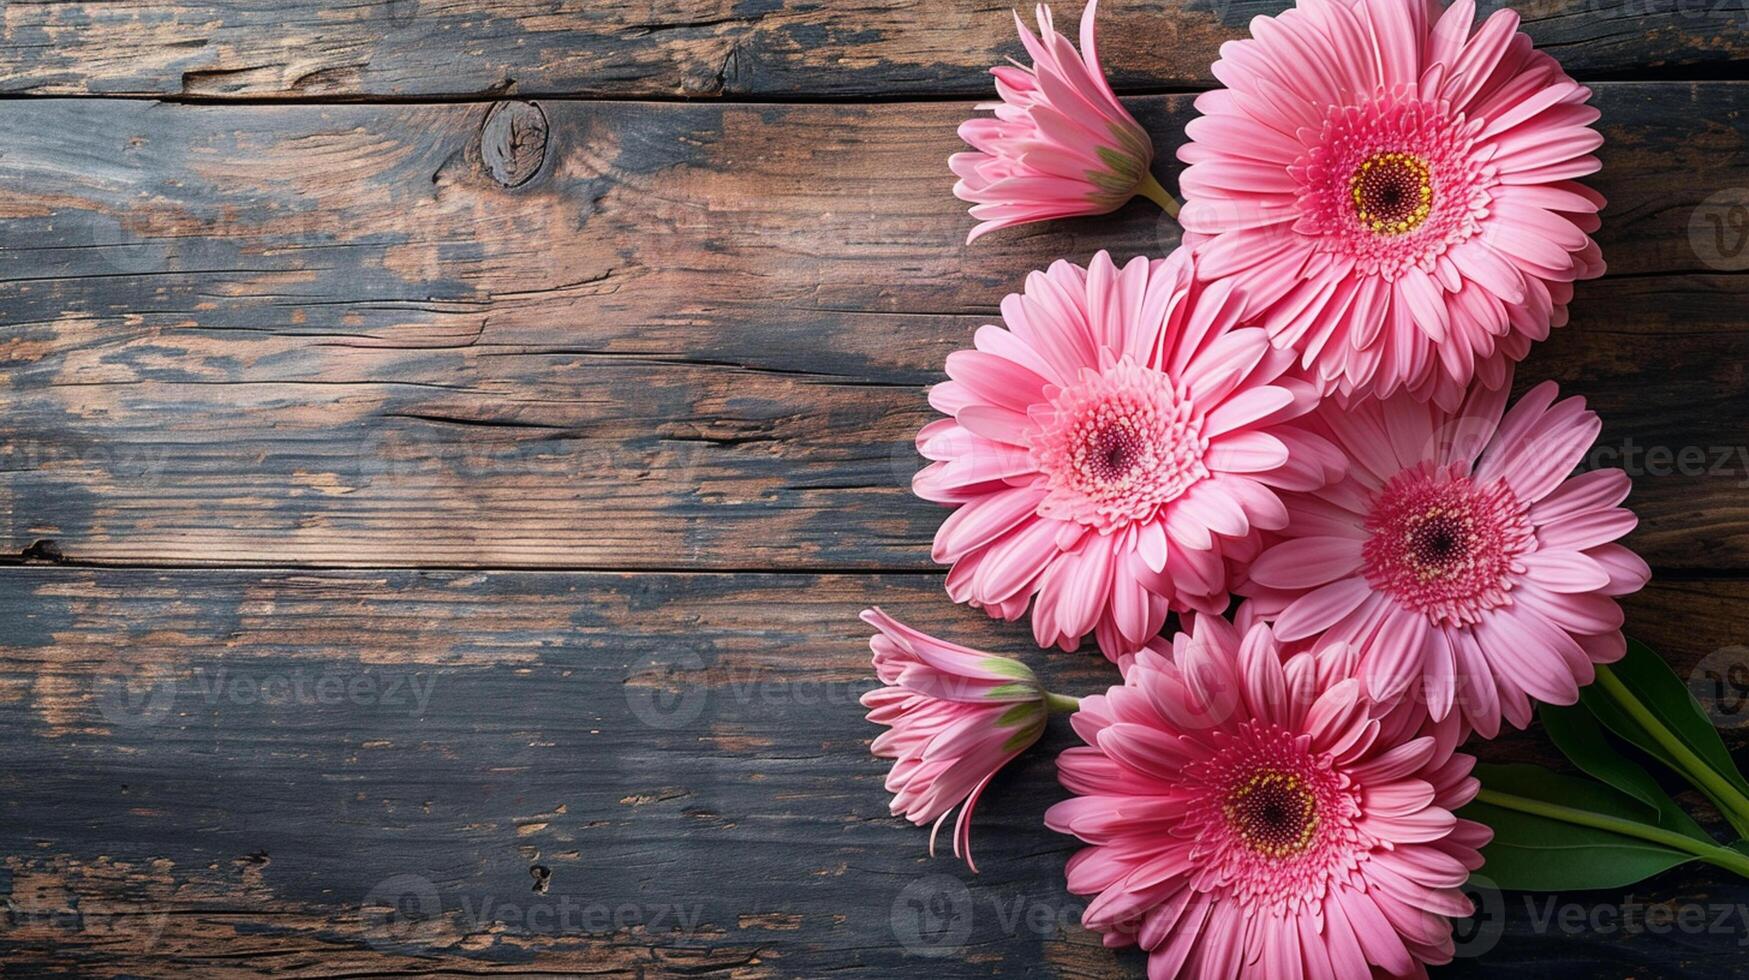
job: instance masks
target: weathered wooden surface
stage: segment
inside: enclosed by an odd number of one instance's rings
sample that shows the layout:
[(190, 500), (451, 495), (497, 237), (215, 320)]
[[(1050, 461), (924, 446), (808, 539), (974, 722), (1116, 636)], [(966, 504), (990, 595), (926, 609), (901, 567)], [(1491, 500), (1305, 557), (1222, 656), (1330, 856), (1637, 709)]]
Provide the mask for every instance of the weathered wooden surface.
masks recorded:
[[(930, 415), (922, 391), (1028, 269), (1107, 245), (1119, 254), (1160, 253), (1176, 244), (1176, 225), (1140, 203), (1112, 216), (959, 244), (969, 223), (942, 167), (965, 104), (735, 107), (566, 103), (420, 106), (192, 107), (121, 101), (20, 100), (0, 104), (0, 125), (16, 135), (0, 160), (4, 305), (14, 324), (0, 350), (9, 438), (0, 461), (0, 533), (14, 554), (45, 538), (78, 561), (605, 568), (924, 568), (939, 510), (909, 496), (910, 436)], [(1524, 370), (1574, 385), (1605, 415), (1605, 447), (1701, 451), (1704, 466), (1645, 470), (1634, 501), (1646, 524), (1634, 542), (1660, 567), (1749, 567), (1749, 450), (1741, 446), (1749, 336), (1740, 323), (1749, 277), (1711, 269), (1689, 238), (1695, 206), (1722, 188), (1749, 186), (1749, 84), (1601, 84), (1608, 219), (1600, 233), (1613, 277), (1581, 289), (1572, 319)], [(1188, 96), (1133, 100), (1163, 142), (1182, 130)]]
[[(924, 832), (890, 816), (855, 698), (870, 685), (860, 607), (877, 602), (920, 626), (1029, 659), (1062, 691), (1093, 691), (1114, 675), (1099, 657), (1036, 652), (1023, 630), (941, 602), (936, 575), (717, 575), (434, 572), (234, 572), (17, 568), (0, 571), (0, 700), (0, 889), (10, 897), (0, 947), (9, 974), (61, 968), (106, 975), (283, 970), (343, 974), (503, 970), (619, 976), (692, 974), (731, 977), (980, 975), (1120, 976), (1140, 959), (1109, 953), (1075, 924), (1083, 901), (1063, 891), (1060, 865), (1076, 845), (1039, 827), (1039, 813), (1058, 797), (1050, 756), (1073, 739), (1062, 724), (985, 797), (974, 838), (983, 875), (965, 877), (949, 858), (927, 859)], [(1537, 924), (1521, 896), (1502, 896), (1499, 944), (1445, 976), (1732, 976), (1749, 924), (1732, 917), (1729, 932), (1678, 940), (1624, 932), (1577, 938)], [(1661, 648), (1680, 672), (1749, 634), (1749, 585), (1672, 580), (1630, 600), (1630, 628)], [(1682, 870), (1635, 888), (1638, 902), (1749, 904), (1749, 885)], [(933, 946), (907, 932), (912, 899), (969, 910), (969, 936)], [(1489, 746), (1495, 757), (1547, 759), (1538, 739)], [(406, 894), (403, 916), (376, 904)], [(1605, 896), (1564, 896), (1591, 909)], [(952, 952), (935, 964), (914, 954)]]
[[(787, 4), (779, 0), (696, 0), (619, 3), (588, 0), (374, 0), (343, 6), (308, 0), (248, 5), (207, 0), (128, 3), (10, 1), (0, 26), (0, 91), (46, 94), (150, 95), (210, 99), (356, 98), (590, 95), (613, 97), (881, 97), (983, 93), (988, 66), (1021, 53), (1007, 4), (990, 0), (862, 0)], [(1749, 60), (1749, 5), (1743, 0), (1535, 0), (1517, 5), (1537, 43), (1556, 51), (1576, 76), (1686, 77)], [(1101, 11), (1105, 59), (1118, 86), (1131, 89), (1205, 85), (1220, 42), (1242, 36), (1251, 17), (1280, 12), (1284, 0), (1108, 0)], [(1057, 8), (1058, 20), (1073, 30), (1081, 4), (1068, 1)], [(1502, 6), (1499, 0), (1483, 0), (1484, 13)]]
[[(991, 63), (1018, 52), (1007, 5), (976, 0), (565, 2), (5, 3), (0, 13), (0, 566), (0, 624), (0, 975), (577, 975), (631, 977), (1137, 976), (1143, 963), (1081, 930), (1060, 869), (1075, 845), (1040, 826), (1066, 725), (992, 787), (977, 822), (981, 877), (924, 854), (925, 833), (890, 816), (856, 695), (871, 685), (858, 609), (873, 602), (951, 638), (1024, 656), (1064, 690), (1091, 691), (1113, 677), (1099, 658), (1036, 652), (1024, 632), (946, 603), (926, 545), (942, 513), (907, 493), (927, 384), (1031, 267), (1098, 249), (1163, 254), (1179, 235), (1151, 206), (959, 244), (970, 224), (943, 165)], [(1749, 638), (1749, 258), (1707, 238), (1708, 201), (1749, 181), (1749, 0), (1535, 0), (1519, 5), (1531, 34), (1595, 89), (1603, 113), (1606, 280), (1582, 285), (1570, 325), (1536, 350), (1519, 384), (1554, 376), (1605, 415), (1596, 465), (1627, 464), (1655, 586), (1629, 601), (1629, 627), (1685, 673)], [(1682, 868), (1621, 894), (1484, 896), (1488, 922), (1444, 977), (1739, 977), (1749, 937), (1749, 886)], [(1159, 146), (1165, 178), (1189, 108), (1220, 43), (1284, 0), (1106, 0), (1104, 59)], [(1490, 759), (1556, 762), (1535, 733), (1485, 745)], [(1645, 907), (1704, 916), (1701, 928), (1650, 925)], [(1613, 920), (1564, 925), (1568, 909)]]

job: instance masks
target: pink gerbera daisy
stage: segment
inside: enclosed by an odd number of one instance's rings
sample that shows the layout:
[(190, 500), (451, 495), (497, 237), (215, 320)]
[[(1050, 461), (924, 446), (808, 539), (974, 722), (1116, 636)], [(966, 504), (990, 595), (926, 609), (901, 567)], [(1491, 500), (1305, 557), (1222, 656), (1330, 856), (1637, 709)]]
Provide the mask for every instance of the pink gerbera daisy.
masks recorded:
[(1104, 695), (1083, 698), (1072, 725), (1088, 746), (1067, 749), (1058, 760), (1062, 783), (1076, 796), (1049, 809), (1046, 824), (1093, 845), (1073, 856), (1067, 869), (1069, 891), (1092, 895), (1082, 921), (1113, 946), (1137, 943), (1150, 952), (1149, 977), (1258, 978), (1406, 976), (1453, 956), (1450, 918), (1472, 912), (1459, 887), (1482, 862), (1478, 849), (1492, 836), (1485, 826), (1453, 816), (1478, 793), (1470, 756), (1453, 753), (1461, 733), (1454, 719), (1439, 725), (1408, 703), (1386, 708), (1367, 700), (1352, 673), (1356, 658), (1351, 646), (1329, 643), (1287, 656), (1265, 624), (1243, 635), (1219, 617), (1197, 616), (1195, 630), (1139, 652), (1123, 683)]
[(1626, 652), (1617, 597), (1638, 590), (1650, 578), (1646, 563), (1616, 540), (1636, 526), (1635, 516), (1621, 506), (1631, 482), (1621, 469), (1597, 470), (1569, 477), (1599, 432), (1600, 422), (1579, 397), (1556, 402), (1557, 385), (1545, 381), (1506, 412), (1506, 391), (1477, 386), (1455, 414), (1402, 396), (1343, 409), (1328, 405), (1304, 422), (1345, 449), (1351, 460), (1346, 478), (1319, 494), (1285, 494), (1290, 520), (1277, 542), (1256, 559), (1239, 591), (1259, 596), (1283, 641), (1318, 635), (1364, 648), (1360, 675), (1377, 700), (1410, 695), (1439, 720), (1458, 706), (1465, 721), (1488, 738), (1498, 733), (1502, 715), (1518, 728), (1529, 724), (1532, 699), (1570, 705), (1593, 676), (1593, 664), (1611, 662)]
[(1292, 356), (1271, 348), (1261, 328), (1244, 326), (1243, 304), (1230, 284), (1197, 286), (1191, 257), (1182, 250), (1163, 262), (1137, 258), (1119, 270), (1102, 251), (1086, 269), (1062, 261), (1029, 277), (1023, 294), (1009, 295), (1001, 305), (1006, 328), (987, 324), (976, 333), (974, 350), (955, 351), (946, 361), (949, 380), (930, 391), (930, 404), (952, 417), (926, 425), (916, 440), (921, 455), (936, 461), (915, 476), (914, 490), (925, 499), (959, 506), (935, 535), (933, 558), (955, 566), (946, 581), (949, 595), (1012, 621), (1034, 600), (1031, 624), (1038, 643), (1073, 650), (1090, 631), (1111, 658), (1135, 650), (1160, 631), (1169, 609), (1223, 610), (1227, 602), (1228, 564), (1256, 553), (1255, 528), (1279, 528), (1286, 519), (1276, 489), (1312, 490), (1339, 475), (1343, 462), (1332, 446), (1312, 433), (1282, 425), (1315, 407), (1317, 392), (1304, 382), (1282, 379)]
[(1473, 379), (1501, 388), (1531, 343), (1566, 321), (1573, 281), (1603, 274), (1602, 254), (1591, 237), (1604, 198), (1575, 180), (1598, 170), (1597, 110), (1584, 104), (1591, 94), (1517, 31), (1518, 14), (1500, 9), (1471, 34), (1475, 4), (1462, 0), (1442, 12), (1435, 0), (1304, 0), (1277, 17), (1252, 20), (1252, 38), (1223, 45), (1213, 73), (1228, 87), (1201, 95), (1180, 158), (1190, 165), (1182, 176), (1184, 240), (1200, 249), (1199, 275), (1237, 279), (1267, 314), (1263, 321), (1275, 343), (1298, 351), (1302, 367), (1337, 393), (1388, 396), (1401, 388), (1453, 408)]
[(870, 641), (876, 674), (885, 686), (863, 695), (869, 721), (891, 727), (870, 746), (874, 756), (895, 759), (885, 785), (894, 795), (890, 811), (920, 825), (933, 822), (929, 853), (934, 854), (936, 833), (949, 814), (959, 807), (953, 835), (953, 852), (975, 872), (969, 841), (971, 818), (980, 795), (999, 770), (1036, 742), (1044, 730), (1049, 708), (1073, 702), (1047, 693), (1029, 668), (1018, 661), (942, 641), (905, 625), (876, 608), (863, 611), (861, 618), (879, 631)]
[(1029, 222), (1111, 212), (1142, 192), (1175, 213), (1177, 206), (1150, 175), (1154, 149), (1149, 137), (1117, 98), (1103, 75), (1095, 45), (1096, 3), (1090, 2), (1081, 19), (1081, 54), (1054, 30), (1048, 6), (1037, 6), (1040, 36), (1035, 37), (1015, 15), (1016, 27), (1033, 64), (992, 67), (1001, 101), (977, 106), (996, 115), (963, 122), (958, 133), (974, 150), (950, 156), (949, 167), (959, 178), (953, 193), (974, 205), (969, 212), (981, 222), (968, 234), (968, 243), (993, 230)]

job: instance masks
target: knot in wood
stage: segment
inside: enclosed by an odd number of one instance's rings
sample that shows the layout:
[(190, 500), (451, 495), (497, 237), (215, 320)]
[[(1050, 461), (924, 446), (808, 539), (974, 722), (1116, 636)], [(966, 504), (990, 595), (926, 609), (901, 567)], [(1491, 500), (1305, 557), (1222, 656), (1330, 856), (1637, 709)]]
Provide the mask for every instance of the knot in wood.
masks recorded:
[(547, 145), (548, 123), (544, 112), (537, 105), (527, 102), (499, 102), (489, 111), (480, 133), (479, 141), (482, 164), (491, 177), (505, 187), (512, 188), (524, 184), (538, 172), (544, 160)]

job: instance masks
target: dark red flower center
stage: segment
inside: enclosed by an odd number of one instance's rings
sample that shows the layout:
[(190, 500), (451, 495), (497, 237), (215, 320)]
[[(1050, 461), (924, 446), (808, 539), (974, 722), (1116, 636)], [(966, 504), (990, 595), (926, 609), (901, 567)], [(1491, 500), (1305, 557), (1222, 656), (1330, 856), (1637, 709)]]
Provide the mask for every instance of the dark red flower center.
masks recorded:
[(1521, 506), (1503, 480), (1481, 485), (1460, 474), (1416, 469), (1399, 474), (1375, 495), (1365, 524), (1370, 536), (1363, 546), (1367, 581), (1413, 611), (1425, 613), (1436, 621), (1455, 624), (1473, 622), (1482, 612), (1505, 603), (1512, 584), (1515, 558), (1529, 546), (1532, 536)]
[(1124, 360), (1100, 374), (1087, 373), (1079, 383), (1058, 392), (1051, 403), (1049, 418), (1034, 437), (1031, 452), (1053, 491), (1039, 510), (1046, 516), (1112, 529), (1155, 518), (1163, 504), (1177, 498), (1209, 473), (1203, 459), (1208, 443), (1200, 432), (1201, 420), (1187, 394), (1168, 374)]

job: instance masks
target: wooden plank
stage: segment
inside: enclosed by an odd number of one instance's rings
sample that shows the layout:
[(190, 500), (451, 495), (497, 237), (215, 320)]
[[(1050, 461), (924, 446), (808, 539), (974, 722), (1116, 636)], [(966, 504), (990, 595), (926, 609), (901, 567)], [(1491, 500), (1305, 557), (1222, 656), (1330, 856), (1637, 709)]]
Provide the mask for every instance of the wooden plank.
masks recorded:
[[(1177, 227), (1142, 203), (1111, 216), (960, 243), (968, 223), (942, 166), (963, 104), (820, 107), (546, 103), (488, 131), (517, 145), (478, 144), (490, 106), (188, 107), (129, 102), (23, 100), (0, 105), (12, 142), (0, 163), (0, 304), (10, 331), (0, 351), (0, 528), (12, 553), (49, 538), (76, 561), (631, 568), (923, 569), (940, 511), (909, 496), (910, 436), (930, 416), (921, 390), (1028, 269), (1107, 246), (1123, 255), (1175, 246)], [(1588, 395), (1609, 420), (1605, 443), (1708, 452), (1703, 469), (1646, 469), (1637, 502), (1648, 522), (1637, 543), (1660, 566), (1742, 568), (1749, 556), (1748, 460), (1742, 458), (1745, 277), (1711, 269), (1688, 237), (1695, 206), (1720, 188), (1749, 186), (1749, 84), (1605, 85), (1605, 250), (1620, 278), (1583, 285), (1571, 325), (1534, 356), (1525, 378), (1555, 377)], [(1134, 102), (1157, 134), (1181, 130), (1187, 97), (1143, 97)]]
[[(0, 695), (0, 894), (9, 901), (0, 947), (9, 975), (55, 967), (105, 974), (435, 971), (498, 968), (628, 975), (817, 976), (845, 967), (880, 976), (912, 975), (931, 947), (903, 930), (912, 899), (970, 902), (970, 935), (947, 946), (952, 975), (1116, 976), (1139, 961), (1104, 950), (1077, 925), (1082, 901), (1064, 892), (1060, 867), (1075, 845), (1041, 827), (1040, 813), (1059, 797), (1050, 757), (1074, 739), (1062, 723), (985, 797), (976, 828), (981, 877), (925, 856), (925, 833), (887, 815), (883, 765), (865, 754), (873, 732), (854, 699), (872, 684), (859, 608), (877, 602), (925, 629), (1029, 660), (1060, 690), (1087, 694), (1115, 677), (1100, 657), (1036, 651), (1024, 631), (943, 601), (939, 576), (854, 576), (90, 570), (17, 568), (0, 571)], [(1727, 967), (1746, 932), (1683, 937), (1679, 954), (1662, 939), (1623, 932), (1574, 935), (1535, 926), (1544, 897), (1508, 896), (1502, 941), (1482, 963), (1494, 975), (1530, 977), (1565, 971)], [(1630, 624), (1684, 672), (1749, 631), (1749, 583), (1668, 581), (1630, 600)], [(1634, 889), (1641, 902), (1749, 903), (1749, 885), (1687, 870)], [(1530, 734), (1487, 745), (1492, 757), (1551, 761), (1545, 739)], [(432, 919), (393, 920), (373, 902), (387, 893), (434, 904)]]
[[(767, 0), (696, 0), (618, 4), (527, 0), (377, 0), (344, 6), (302, 0), (270, 5), (191, 0), (127, 3), (17, 1), (7, 4), (0, 39), (0, 91), (35, 94), (122, 94), (203, 98), (425, 98), (467, 96), (748, 97), (978, 95), (990, 89), (986, 68), (1022, 54), (1006, 4), (975, 0), (920, 4), (897, 0), (789, 4)], [(1749, 55), (1749, 9), (1743, 0), (1533, 0), (1517, 4), (1529, 34), (1582, 79), (1738, 65)], [(1102, 11), (1104, 58), (1118, 86), (1133, 89), (1210, 85), (1209, 67), (1223, 41), (1244, 36), (1251, 17), (1279, 13), (1287, 0), (1109, 0)], [(1058, 4), (1059, 22), (1073, 31), (1081, 4)], [(1484, 13), (1502, 7), (1502, 0), (1484, 0)]]

